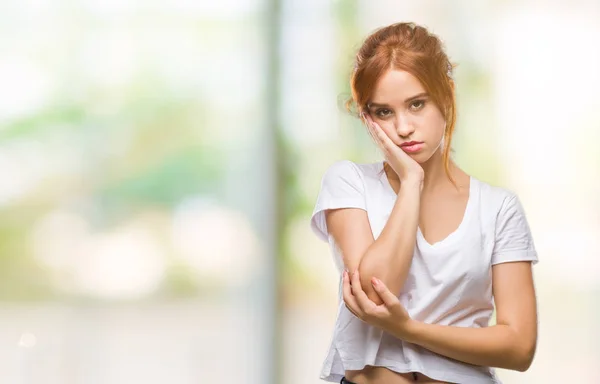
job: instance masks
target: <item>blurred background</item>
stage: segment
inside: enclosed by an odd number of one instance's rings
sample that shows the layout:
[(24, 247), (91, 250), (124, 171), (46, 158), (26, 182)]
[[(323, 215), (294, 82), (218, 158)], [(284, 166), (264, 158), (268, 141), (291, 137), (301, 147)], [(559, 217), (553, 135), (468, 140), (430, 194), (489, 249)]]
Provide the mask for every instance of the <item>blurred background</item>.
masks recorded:
[(219, 0), (1, 0), (0, 5), (0, 383), (29, 384), (214, 383), (317, 384), (335, 321), (338, 277), (327, 246), (310, 232), (309, 220), (324, 171), (336, 160), (379, 161), (379, 154), (358, 121), (343, 110), (353, 56), (365, 36), (378, 27), (397, 21), (414, 21), (431, 29), (444, 40), (455, 68), (459, 109), (454, 158), (465, 170), (484, 181), (518, 192), (528, 216), (541, 261), (535, 268), (540, 318), (539, 348), (533, 366), (525, 373), (498, 371), (505, 383), (600, 383), (600, 151), (600, 3), (596, 1), (513, 1)]

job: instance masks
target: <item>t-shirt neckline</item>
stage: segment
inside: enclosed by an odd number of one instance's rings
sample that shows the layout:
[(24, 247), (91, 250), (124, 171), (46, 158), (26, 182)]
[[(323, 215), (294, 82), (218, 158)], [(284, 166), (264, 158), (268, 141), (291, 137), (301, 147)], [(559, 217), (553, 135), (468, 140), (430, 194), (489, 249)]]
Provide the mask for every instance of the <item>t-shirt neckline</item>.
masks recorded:
[[(454, 243), (460, 239), (471, 218), (473, 208), (477, 194), (477, 179), (469, 175), (469, 196), (463, 217), (460, 223), (456, 229), (443, 239), (432, 244), (429, 243), (425, 238), (419, 225), (417, 229), (417, 243), (421, 249), (426, 248), (431, 250), (435, 250), (447, 247), (449, 245)], [(396, 194), (388, 179), (387, 175), (384, 170), (384, 160), (379, 163), (379, 170), (381, 174), (381, 180), (384, 185), (386, 190), (396, 199)]]

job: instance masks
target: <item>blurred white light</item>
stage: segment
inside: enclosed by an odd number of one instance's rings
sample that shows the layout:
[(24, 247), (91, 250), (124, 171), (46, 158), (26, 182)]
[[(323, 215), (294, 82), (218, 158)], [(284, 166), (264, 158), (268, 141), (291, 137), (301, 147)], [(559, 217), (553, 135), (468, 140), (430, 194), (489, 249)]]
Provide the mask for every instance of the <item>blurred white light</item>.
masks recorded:
[(89, 235), (88, 233), (89, 229), (88, 224), (82, 217), (70, 212), (62, 211), (55, 211), (48, 214), (36, 222), (33, 228), (31, 242), (33, 247), (34, 257), (41, 263), (55, 270), (64, 272), (71, 268), (76, 255), (81, 254)]
[(21, 336), (19, 340), (18, 345), (20, 347), (27, 348), (31, 348), (35, 346), (37, 342), (37, 340), (36, 336), (32, 333), (28, 332), (24, 332)]
[(212, 205), (201, 199), (192, 199), (180, 205), (174, 214), (172, 235), (174, 246), (186, 263), (193, 267), (201, 277), (208, 277), (220, 279), (231, 285), (242, 283), (260, 267), (259, 250), (259, 242), (248, 220), (239, 212), (216, 205)]
[(81, 217), (69, 212), (57, 211), (49, 214), (43, 218), (34, 226), (31, 239), (36, 259), (53, 269), (56, 273), (58, 286), (63, 290), (101, 298), (114, 299), (136, 299), (150, 294), (158, 288), (164, 276), (166, 264), (161, 246), (145, 226), (144, 221), (132, 222), (124, 226), (105, 233), (91, 233), (87, 222)]
[(0, 61), (0, 98), (0, 121), (18, 117), (23, 115), (30, 114), (39, 109), (49, 100), (49, 96), (52, 86), (49, 78), (36, 63), (29, 59), (15, 55), (5, 55)]
[(599, 27), (595, 16), (582, 9), (571, 8), (566, 13), (558, 7), (541, 8), (532, 4), (508, 10), (497, 25), (494, 87), (497, 99), (499, 130), (499, 147), (508, 180), (508, 187), (518, 190), (530, 219), (541, 261), (552, 274), (553, 281), (575, 288), (592, 289), (599, 287), (600, 264), (596, 257), (600, 247), (594, 231), (596, 216), (590, 208), (594, 197), (593, 191), (598, 185), (597, 179), (591, 176), (597, 165), (585, 160), (584, 153), (596, 153), (597, 142), (593, 140), (592, 130), (596, 130), (597, 116), (590, 112), (599, 108), (600, 76), (597, 69), (600, 64), (600, 50), (590, 48), (598, 45)]
[(332, 258), (328, 244), (324, 243), (316, 237), (310, 228), (310, 223), (308, 218), (303, 218), (292, 222), (286, 235), (290, 244), (291, 255), (295, 264), (301, 266), (306, 270), (307, 274), (313, 278), (324, 292), (336, 292), (338, 287), (339, 280), (334, 277), (340, 275), (342, 266), (338, 262)]
[[(77, 176), (87, 169), (87, 164), (82, 160), (85, 149), (75, 143), (77, 139), (61, 133), (61, 127), (47, 126), (49, 130), (53, 129), (58, 132), (48, 137), (38, 137), (38, 139), (15, 139), (4, 143), (0, 148), (0, 174), (2, 178), (0, 182), (0, 205), (8, 204), (28, 193), (42, 182), (51, 176), (75, 174)], [(61, 189), (62, 185), (54, 183), (51, 188)]]
[(541, 260), (549, 264), (547, 268), (556, 280), (567, 284), (576, 290), (591, 291), (600, 288), (600, 259), (595, 256), (600, 254), (600, 239), (596, 236), (600, 231), (600, 226), (593, 227), (590, 222), (590, 227), (587, 229), (570, 226), (563, 226), (541, 232), (545, 236), (540, 236), (536, 241)]
[(5, 204), (27, 192), (37, 184), (47, 173), (49, 167), (53, 162), (47, 160), (47, 152), (43, 151), (39, 144), (33, 141), (19, 140), (15, 140), (0, 147), (0, 175), (2, 175), (0, 182), (0, 205)]
[(85, 77), (96, 86), (104, 87), (111, 86), (117, 86), (127, 84), (139, 70), (137, 61), (140, 42), (135, 39), (131, 30), (127, 29), (123, 30), (115, 29), (116, 30), (103, 31), (92, 34), (89, 38), (88, 43), (83, 46), (83, 50), (81, 56), (82, 61), (80, 65)]
[(178, 0), (153, 2), (149, 2), (141, 0), (131, 0), (127, 1), (117, 0), (82, 0), (83, 6), (87, 11), (98, 15), (115, 16), (142, 11), (159, 13), (172, 11), (201, 16), (212, 19), (220, 17), (230, 17), (248, 13), (256, 10), (261, 3), (257, 0), (232, 0), (210, 1), (186, 0)]
[(80, 291), (91, 295), (108, 298), (138, 298), (149, 294), (158, 288), (165, 271), (165, 261), (159, 246), (154, 239), (152, 235), (143, 228), (130, 226), (107, 233), (90, 237), (82, 252), (75, 261), (74, 280), (75, 285)]

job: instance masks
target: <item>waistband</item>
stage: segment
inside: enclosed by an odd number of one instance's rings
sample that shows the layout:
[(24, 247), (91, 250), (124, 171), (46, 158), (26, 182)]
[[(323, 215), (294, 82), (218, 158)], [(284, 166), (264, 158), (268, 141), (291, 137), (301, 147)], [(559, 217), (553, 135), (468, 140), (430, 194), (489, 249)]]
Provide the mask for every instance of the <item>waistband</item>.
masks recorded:
[[(339, 384), (358, 384), (356, 383), (348, 380), (344, 377), (343, 376)], [(418, 381), (418, 375), (414, 372), (412, 372), (413, 378), (416, 381)]]

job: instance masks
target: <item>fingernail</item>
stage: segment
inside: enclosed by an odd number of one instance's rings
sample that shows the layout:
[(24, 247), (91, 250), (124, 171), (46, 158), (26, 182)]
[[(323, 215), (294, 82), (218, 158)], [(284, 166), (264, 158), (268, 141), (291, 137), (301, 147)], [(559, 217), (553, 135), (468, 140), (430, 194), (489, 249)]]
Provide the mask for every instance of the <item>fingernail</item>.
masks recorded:
[(377, 278), (373, 277), (371, 281), (373, 285), (377, 286), (378, 285), (380, 281)]

